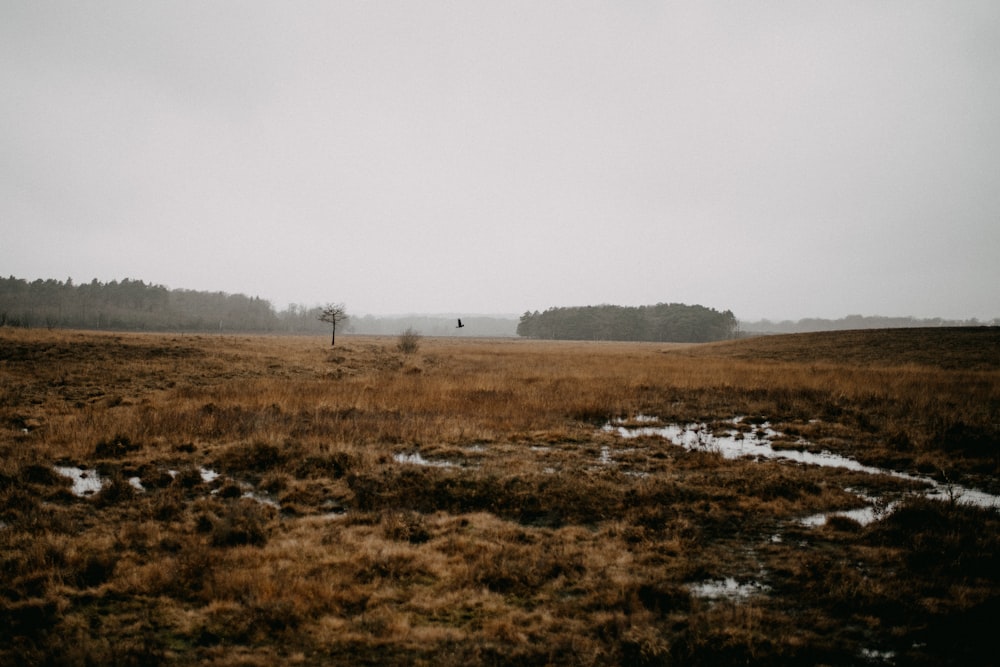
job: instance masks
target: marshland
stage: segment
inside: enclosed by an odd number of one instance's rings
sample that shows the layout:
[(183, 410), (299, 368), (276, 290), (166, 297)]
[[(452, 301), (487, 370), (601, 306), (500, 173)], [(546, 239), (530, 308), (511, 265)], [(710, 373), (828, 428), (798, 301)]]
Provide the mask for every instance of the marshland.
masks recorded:
[[(429, 664), (482, 665), (991, 664), (995, 659), (993, 630), (1000, 611), (1000, 332), (995, 328), (909, 329), (785, 335), (695, 345), (476, 339), (339, 336), (334, 348), (324, 336), (235, 336), (82, 332), (0, 328), (0, 664), (119, 665)], [(848, 463), (817, 466), (811, 456)]]

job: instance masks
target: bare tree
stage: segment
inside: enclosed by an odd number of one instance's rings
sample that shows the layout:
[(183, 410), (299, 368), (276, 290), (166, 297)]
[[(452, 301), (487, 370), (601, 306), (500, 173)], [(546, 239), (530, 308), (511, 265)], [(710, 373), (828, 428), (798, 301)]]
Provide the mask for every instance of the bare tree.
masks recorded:
[(329, 303), (322, 309), (319, 321), (330, 323), (332, 326), (331, 347), (335, 345), (335, 337), (337, 324), (348, 319), (345, 306), (343, 303), (337, 304)]

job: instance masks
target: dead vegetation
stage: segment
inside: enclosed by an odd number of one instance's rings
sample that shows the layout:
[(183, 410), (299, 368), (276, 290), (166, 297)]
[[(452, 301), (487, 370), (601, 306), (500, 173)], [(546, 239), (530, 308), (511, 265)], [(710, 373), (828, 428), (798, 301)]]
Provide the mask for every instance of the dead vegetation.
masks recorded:
[[(770, 461), (729, 460), (709, 452), (690, 452), (652, 436), (623, 440), (600, 428), (611, 419), (720, 424), (742, 414), (741, 430), (769, 424), (785, 435), (779, 446), (828, 449), (876, 465), (997, 492), (1000, 466), (1000, 337), (993, 328), (785, 336), (697, 346), (423, 338), (418, 349), (404, 354), (393, 339), (344, 337), (332, 351), (322, 338), (101, 334), (0, 328), (0, 664), (444, 664), (989, 664), (993, 654), (989, 629), (997, 613), (1000, 512), (906, 496), (913, 483), (887, 476)], [(842, 516), (812, 528), (801, 520), (817, 513), (857, 509), (860, 492), (901, 501), (868, 526)], [(82, 470), (100, 489), (81, 497), (56, 466)], [(729, 581), (730, 595), (701, 595), (699, 585)]]

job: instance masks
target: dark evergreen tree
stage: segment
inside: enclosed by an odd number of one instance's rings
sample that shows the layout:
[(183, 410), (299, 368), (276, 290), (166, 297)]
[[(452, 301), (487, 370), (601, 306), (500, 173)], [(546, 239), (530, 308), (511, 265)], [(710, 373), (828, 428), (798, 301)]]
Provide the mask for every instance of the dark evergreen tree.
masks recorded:
[(545, 339), (686, 342), (705, 342), (730, 338), (737, 331), (737, 322), (731, 311), (720, 312), (700, 305), (692, 306), (678, 303), (662, 304), (649, 306), (631, 307), (608, 305), (577, 307), (551, 308), (543, 312), (525, 312), (521, 317), (516, 331), (520, 336)]
[(246, 295), (175, 290), (129, 278), (102, 283), (95, 279), (88, 283), (76, 284), (71, 280), (36, 280), (31, 283), (11, 276), (5, 279), (0, 278), (0, 325), (31, 327), (41, 326), (93, 329), (140, 330), (173, 330), (272, 331), (280, 329), (280, 319), (267, 300)]

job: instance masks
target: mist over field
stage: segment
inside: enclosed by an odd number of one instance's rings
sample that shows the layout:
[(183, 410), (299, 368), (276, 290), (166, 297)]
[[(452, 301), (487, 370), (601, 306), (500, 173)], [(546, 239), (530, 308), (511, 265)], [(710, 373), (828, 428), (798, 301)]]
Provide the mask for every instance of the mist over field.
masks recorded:
[(269, 301), (240, 294), (171, 289), (135, 280), (75, 284), (72, 279), (28, 281), (12, 277), (0, 278), (0, 326), (149, 331), (195, 331), (300, 334), (324, 333), (331, 324), (332, 344), (338, 327), (341, 333), (371, 335), (398, 335), (405, 331), (415, 335), (459, 337), (523, 337), (540, 339), (684, 342), (707, 342), (753, 335), (855, 329), (998, 325), (998, 319), (991, 322), (852, 316), (836, 320), (807, 319), (796, 322), (740, 322), (732, 312), (695, 304), (661, 303), (632, 307), (604, 304), (595, 306), (553, 307), (516, 316), (457, 313), (380, 316), (352, 313), (345, 304), (329, 303), (319, 307), (293, 304), (278, 312)]

